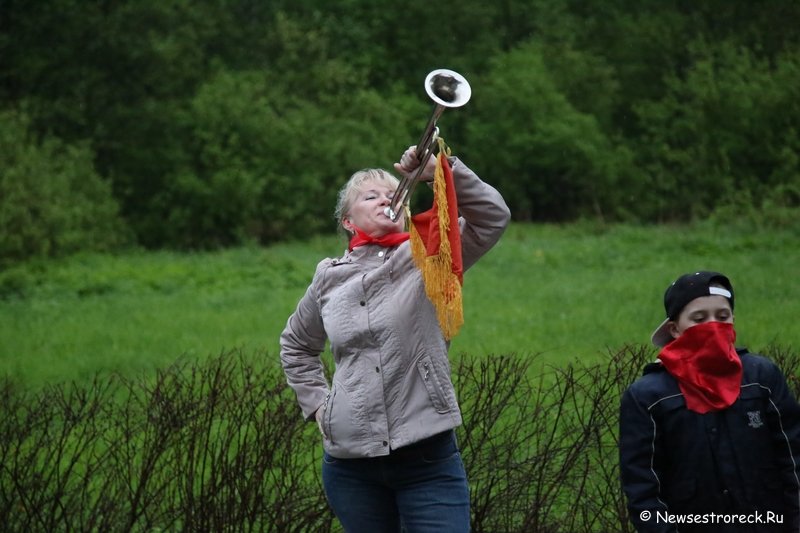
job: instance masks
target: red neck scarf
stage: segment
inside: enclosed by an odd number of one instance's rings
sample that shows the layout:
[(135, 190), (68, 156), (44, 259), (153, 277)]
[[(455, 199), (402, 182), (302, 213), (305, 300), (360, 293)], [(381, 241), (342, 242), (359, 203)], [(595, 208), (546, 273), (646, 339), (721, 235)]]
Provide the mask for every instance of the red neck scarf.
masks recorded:
[(352, 251), (355, 247), (371, 244), (377, 244), (384, 247), (392, 247), (402, 243), (409, 239), (409, 232), (398, 232), (390, 233), (380, 237), (372, 237), (365, 233), (359, 228), (357, 226), (353, 225), (355, 232), (349, 243), (349, 251)]
[(736, 335), (732, 323), (707, 322), (686, 329), (681, 336), (666, 345), (660, 352), (658, 357), (668, 372), (675, 377), (685, 398), (687, 409), (702, 414), (727, 408), (735, 402), (740, 393), (742, 370), (742, 364), (734, 346)]

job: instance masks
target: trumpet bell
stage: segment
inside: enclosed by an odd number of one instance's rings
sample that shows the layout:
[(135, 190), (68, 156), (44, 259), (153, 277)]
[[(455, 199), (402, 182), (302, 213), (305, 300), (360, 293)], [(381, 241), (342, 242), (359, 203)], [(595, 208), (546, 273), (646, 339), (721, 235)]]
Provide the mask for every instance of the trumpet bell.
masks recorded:
[(460, 107), (467, 103), (471, 96), (471, 87), (465, 78), (457, 72), (447, 69), (437, 69), (429, 73), (426, 77), (424, 86), (427, 94), (436, 104), (423, 135), (417, 144), (416, 154), (418, 162), (417, 170), (413, 174), (405, 175), (399, 184), (392, 199), (390, 206), (386, 207), (384, 212), (392, 221), (396, 221), (401, 214), (401, 206), (406, 204), (414, 187), (419, 180), (426, 163), (433, 154), (438, 134), (437, 121), (445, 108), (455, 108)]
[(431, 71), (426, 77), (425, 82), (425, 89), (430, 98), (436, 103), (444, 107), (453, 108), (460, 107), (466, 104), (469, 100), (471, 96), (471, 88), (465, 77), (456, 72), (448, 69), (439, 69)]

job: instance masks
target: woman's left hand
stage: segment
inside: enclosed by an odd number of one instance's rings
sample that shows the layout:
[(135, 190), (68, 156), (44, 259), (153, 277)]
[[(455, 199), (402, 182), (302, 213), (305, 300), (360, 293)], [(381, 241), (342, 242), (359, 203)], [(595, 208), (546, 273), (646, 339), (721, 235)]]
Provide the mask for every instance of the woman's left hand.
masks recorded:
[[(410, 146), (402, 155), (399, 162), (394, 164), (395, 170), (405, 177), (410, 175), (415, 172), (419, 164), (416, 151), (416, 146)], [(433, 180), (436, 164), (436, 157), (431, 155), (425, 165), (425, 167), (420, 176), (420, 180), (428, 182)]]

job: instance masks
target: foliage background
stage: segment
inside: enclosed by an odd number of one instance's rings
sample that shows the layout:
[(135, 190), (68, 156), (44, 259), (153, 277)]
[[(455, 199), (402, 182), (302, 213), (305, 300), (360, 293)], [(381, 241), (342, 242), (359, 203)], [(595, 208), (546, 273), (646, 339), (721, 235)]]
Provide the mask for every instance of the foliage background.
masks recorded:
[(353, 171), (368, 166), (388, 167), (421, 134), (432, 107), (421, 86), (427, 71), (442, 67), (456, 69), (470, 80), (474, 96), (466, 107), (444, 114), (440, 127), (454, 151), (506, 196), (516, 221), (564, 222), (582, 219), (644, 223), (701, 219), (723, 207), (735, 218), (743, 207), (769, 213), (780, 226), (798, 221), (788, 213), (800, 203), (800, 30), (800, 4), (790, 0), (630, 1), (528, 0), (439, 2), (370, 0), (319, 1), (163, 0), (84, 2), (77, 0), (0, 0), (0, 260), (5, 265), (32, 257), (56, 257), (82, 250), (106, 250), (129, 246), (177, 249), (203, 249), (295, 239), (335, 229), (331, 216), (336, 190)]
[[(491, 252), (466, 273), (464, 288), (465, 325), (450, 346), (454, 362), (466, 354), (478, 358), (513, 353), (525, 358), (536, 355), (538, 364), (561, 366), (571, 362), (602, 362), (626, 345), (649, 345), (649, 335), (663, 319), (662, 297), (665, 287), (680, 273), (705, 268), (726, 272), (736, 288), (737, 343), (762, 352), (773, 344), (796, 350), (800, 343), (797, 319), (800, 314), (800, 285), (795, 281), (800, 257), (800, 227), (781, 230), (759, 227), (756, 220), (741, 228), (705, 222), (687, 226), (630, 226), (558, 225), (514, 223)], [(234, 349), (270, 353), (265, 363), (278, 365), (278, 338), (322, 257), (339, 255), (345, 246), (341, 238), (333, 236), (267, 246), (187, 253), (166, 251), (110, 254), (85, 253), (62, 259), (33, 261), (0, 271), (0, 374), (35, 388), (48, 383), (91, 380), (96, 373), (129, 375), (166, 368), (180, 358), (201, 359)]]
[[(462, 428), (475, 496), (474, 530), (540, 531), (627, 531), (615, 461), (614, 391), (626, 386), (653, 355), (646, 336), (661, 318), (660, 293), (675, 274), (700, 267), (726, 271), (737, 287), (737, 329), (742, 343), (771, 355), (793, 354), (773, 344), (797, 347), (800, 149), (800, 4), (790, 0), (759, 2), (740, 0), (527, 0), (482, 1), (290, 0), (0, 0), (0, 375), (1, 514), (10, 530), (96, 528), (124, 531), (165, 527), (212, 529), (237, 519), (240, 530), (335, 527), (315, 478), (315, 428), (302, 422), (283, 385), (274, 351), (277, 335), (320, 257), (340, 252), (331, 215), (337, 188), (357, 168), (390, 165), (419, 135), (432, 109), (421, 85), (428, 71), (445, 66), (465, 74), (474, 89), (469, 105), (442, 117), (442, 133), (457, 155), (502, 192), (512, 209), (514, 223), (498, 247), (466, 277), (467, 326), (452, 345), (469, 422)], [(252, 352), (259, 371), (237, 366), (230, 353)], [(786, 357), (783, 366), (796, 386), (797, 357)], [(571, 401), (578, 419), (557, 416)], [(575, 486), (590, 494), (574, 509)], [(530, 363), (557, 363), (548, 375)], [(593, 445), (587, 462), (570, 458)], [(205, 366), (191, 361), (220, 353)], [(142, 383), (128, 377), (145, 371)]]

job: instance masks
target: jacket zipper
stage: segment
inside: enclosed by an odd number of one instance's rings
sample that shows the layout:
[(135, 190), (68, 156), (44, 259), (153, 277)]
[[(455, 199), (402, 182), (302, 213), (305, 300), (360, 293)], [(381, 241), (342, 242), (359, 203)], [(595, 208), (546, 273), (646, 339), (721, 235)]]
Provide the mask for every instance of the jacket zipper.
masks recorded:
[(329, 429), (330, 425), (330, 416), (328, 412), (329, 401), (333, 392), (332, 388), (326, 396), (323, 405), (323, 436), (333, 443), (330, 433)]

